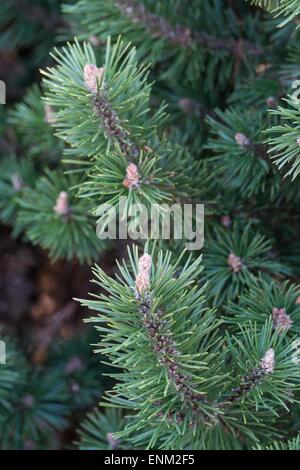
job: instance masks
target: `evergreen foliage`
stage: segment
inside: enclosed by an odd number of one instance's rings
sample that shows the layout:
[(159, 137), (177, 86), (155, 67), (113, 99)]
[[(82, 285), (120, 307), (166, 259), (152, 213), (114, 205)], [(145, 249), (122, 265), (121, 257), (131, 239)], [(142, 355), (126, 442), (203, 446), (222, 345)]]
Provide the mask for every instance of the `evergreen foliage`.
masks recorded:
[(58, 339), (52, 344), (47, 361), (40, 365), (35, 364), (25, 348), (14, 342), (10, 336), (1, 336), (6, 346), (6, 364), (1, 364), (0, 371), (0, 441), (2, 450), (13, 449), (39, 449), (58, 448), (57, 435), (68, 428), (71, 417), (76, 416), (80, 418), (86, 410), (95, 405), (101, 395), (101, 388), (105, 381), (100, 381), (101, 373), (108, 369), (100, 366), (97, 358), (87, 345), (96, 338), (92, 331), (86, 331), (67, 340)]
[[(250, 447), (252, 440), (270, 438), (274, 432), (272, 422), (279, 412), (287, 409), (285, 402), (293, 402), (293, 390), (298, 390), (299, 382), (298, 366), (291, 361), (291, 345), (279, 331), (273, 332), (271, 322), (267, 319), (260, 328), (250, 320), (246, 326), (240, 327), (238, 335), (230, 337), (223, 334), (214, 312), (205, 303), (202, 290), (196, 282), (202, 268), (200, 259), (184, 263), (179, 278), (175, 276), (180, 259), (173, 265), (170, 254), (160, 253), (152, 265), (149, 289), (139, 292), (137, 280), (138, 266), (138, 252), (136, 248), (130, 256), (130, 266), (121, 265), (118, 280), (111, 279), (98, 266), (94, 271), (96, 282), (107, 291), (95, 300), (85, 301), (84, 305), (99, 312), (99, 316), (90, 318), (95, 322), (102, 338), (98, 351), (109, 356), (113, 366), (124, 370), (113, 375), (118, 381), (112, 391), (108, 393), (108, 399), (111, 403), (135, 412), (122, 432), (117, 433), (115, 437), (129, 436), (135, 445), (166, 449), (191, 448), (241, 448), (247, 442)], [(262, 365), (268, 351), (275, 351), (275, 365), (271, 364), (269, 369)], [(259, 423), (254, 417), (253, 412), (259, 416)]]
[(113, 437), (116, 432), (123, 428), (124, 422), (120, 409), (111, 408), (107, 408), (104, 414), (97, 409), (87, 415), (78, 432), (80, 440), (78, 446), (80, 450), (99, 450), (130, 449), (129, 445), (120, 440)]
[(1, 79), (4, 79), (10, 85), (7, 90), (9, 98), (20, 98), (24, 85), (28, 85), (36, 79), (36, 71), (37, 67), (49, 63), (49, 52), (55, 43), (55, 37), (59, 29), (63, 26), (63, 22), (60, 13), (61, 4), (60, 0), (36, 0), (32, 2), (29, 0), (2, 0), (0, 6), (0, 50), (6, 52), (1, 69)]
[(46, 177), (42, 176), (38, 179), (34, 188), (25, 188), (23, 197), (18, 200), (20, 208), (16, 224), (23, 229), (31, 242), (49, 250), (50, 256), (54, 259), (61, 257), (68, 259), (76, 258), (80, 261), (89, 261), (98, 254), (101, 249), (101, 243), (97, 238), (92, 218), (89, 214), (91, 206), (87, 199), (74, 202), (76, 187), (79, 181), (78, 175), (65, 175), (60, 171), (48, 171)]
[(272, 445), (264, 447), (259, 446), (258, 445), (257, 450), (265, 450), (272, 451), (276, 450), (278, 451), (287, 450), (291, 450), (295, 451), (300, 449), (299, 436), (296, 437), (286, 442), (277, 442), (275, 441)]
[[(62, 4), (58, 1), (37, 2), (29, 23), (20, 13), (30, 2), (2, 1), (0, 8), (0, 48), (18, 51), (27, 64), (25, 85), (43, 79), (26, 90), (21, 101), (0, 109), (0, 222), (11, 227), (13, 236), (44, 249), (52, 260), (70, 260), (74, 271), (81, 264), (94, 265), (92, 297), (80, 303), (94, 312), (88, 321), (95, 323), (95, 337), (83, 333), (68, 340), (55, 338), (45, 361), (37, 366), (24, 346), (7, 338), (7, 364), (0, 364), (0, 448), (58, 448), (71, 423), (79, 426), (74, 445), (81, 449), (214, 449), (299, 450), (299, 385), (298, 342), (300, 313), (299, 218), (300, 127), (298, 91), (299, 61), (299, 0), (268, 0), (239, 2), (212, 0), (78, 0)], [(107, 265), (112, 245), (119, 258), (123, 256), (123, 243), (99, 240), (109, 223), (103, 204), (130, 214), (134, 207), (170, 204), (205, 203), (205, 239), (202, 251), (185, 252), (183, 240), (139, 240), (124, 259), (116, 261), (118, 271)], [(21, 78), (7, 66), (16, 84)], [(126, 208), (119, 209), (120, 197), (126, 198)]]

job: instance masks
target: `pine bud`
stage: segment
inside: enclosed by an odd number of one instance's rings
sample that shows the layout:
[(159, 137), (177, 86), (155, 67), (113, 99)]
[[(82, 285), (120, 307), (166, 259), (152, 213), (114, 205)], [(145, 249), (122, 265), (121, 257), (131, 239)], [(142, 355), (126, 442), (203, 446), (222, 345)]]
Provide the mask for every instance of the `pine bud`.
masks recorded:
[(13, 173), (11, 177), (11, 181), (13, 188), (16, 192), (18, 192), (22, 190), (24, 186), (22, 179), (19, 174)]
[(300, 145), (300, 136), (298, 139), (297, 137), (297, 143), (299, 147)]
[(150, 272), (152, 263), (152, 259), (150, 255), (148, 254), (144, 254), (139, 260), (139, 269), (137, 277), (135, 282), (137, 290), (141, 293), (146, 291), (149, 290), (150, 284)]
[(80, 357), (76, 356), (74, 356), (70, 358), (65, 367), (65, 373), (69, 375), (84, 367), (84, 365)]
[(231, 225), (231, 219), (229, 215), (225, 215), (221, 217), (221, 221), (222, 225), (226, 228), (229, 228)]
[(292, 20), (294, 21), (296, 25), (300, 25), (300, 16), (298, 15)]
[(245, 147), (243, 146), (248, 146), (250, 143), (250, 141), (245, 134), (239, 132), (235, 134), (235, 139), (238, 144), (239, 145)]
[(27, 408), (31, 408), (33, 406), (34, 402), (34, 396), (31, 394), (26, 394), (22, 399), (22, 401), (23, 405)]
[(34, 450), (36, 447), (36, 445), (33, 440), (27, 439), (26, 441), (25, 439), (24, 445), (24, 449), (27, 450)]
[(277, 102), (276, 98), (272, 96), (269, 96), (266, 101), (267, 106), (271, 108), (274, 108), (276, 106)]
[(266, 374), (272, 373), (274, 369), (275, 363), (275, 359), (274, 361), (275, 355), (274, 351), (271, 347), (270, 349), (268, 349), (265, 355), (262, 359), (260, 363), (260, 365), (262, 369), (265, 373)]
[(106, 434), (106, 438), (108, 443), (111, 447), (113, 449), (117, 448), (117, 447), (119, 444), (119, 440), (118, 440), (113, 437), (113, 433), (111, 432), (109, 432)]
[(295, 302), (296, 305), (299, 305), (300, 303), (300, 296), (298, 296)]
[(199, 104), (197, 101), (187, 98), (181, 98), (180, 100), (179, 98), (178, 104), (181, 110), (185, 112), (187, 114), (194, 114), (198, 112), (199, 110)]
[(261, 63), (256, 66), (256, 72), (257, 74), (261, 74), (267, 71), (271, 66), (271, 64), (269, 63)]
[(234, 273), (238, 273), (242, 267), (243, 265), (241, 258), (237, 256), (233, 253), (231, 252), (229, 255), (227, 260), (228, 264)]
[(128, 189), (131, 189), (139, 184), (140, 179), (138, 170), (137, 166), (133, 163), (131, 163), (127, 166), (126, 173), (126, 177), (123, 181), (123, 185)]
[(61, 192), (60, 192), (55, 205), (53, 208), (54, 212), (55, 212), (59, 215), (64, 216), (69, 214), (70, 209), (68, 201), (68, 193), (64, 191), (63, 191)]
[(97, 36), (93, 35), (89, 37), (89, 41), (93, 46), (98, 47), (104, 44), (103, 41), (100, 40)]
[(94, 64), (86, 64), (84, 67), (84, 78), (85, 84), (89, 91), (94, 94), (98, 92), (98, 87), (100, 86), (103, 79), (104, 70), (104, 66), (99, 68)]
[(272, 311), (272, 316), (273, 322), (275, 329), (279, 329), (286, 330), (290, 328), (292, 324), (293, 323), (291, 319), (286, 313), (286, 312), (285, 308), (273, 308)]
[(75, 394), (79, 393), (80, 391), (80, 385), (76, 382), (72, 382), (70, 386), (71, 392)]
[(50, 125), (52, 125), (56, 123), (56, 119), (55, 114), (51, 106), (47, 104), (44, 105), (45, 122), (49, 124)]

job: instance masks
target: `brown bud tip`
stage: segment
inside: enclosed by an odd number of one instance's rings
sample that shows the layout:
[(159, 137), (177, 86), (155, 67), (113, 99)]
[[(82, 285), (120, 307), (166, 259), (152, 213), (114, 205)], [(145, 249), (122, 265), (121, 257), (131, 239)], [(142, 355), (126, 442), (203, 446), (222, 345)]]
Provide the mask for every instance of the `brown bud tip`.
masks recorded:
[(267, 106), (271, 108), (274, 108), (275, 107), (277, 103), (277, 99), (275, 97), (271, 96), (269, 96), (266, 101)]
[(33, 406), (34, 402), (34, 396), (31, 394), (27, 394), (23, 397), (22, 401), (23, 405), (28, 408), (31, 408)]
[(297, 143), (299, 147), (300, 145), (300, 136), (298, 139), (297, 137)]
[(13, 188), (16, 192), (18, 192), (22, 190), (24, 186), (22, 179), (20, 176), (20, 175), (14, 173), (11, 177), (11, 181)]
[(144, 254), (139, 260), (139, 269), (138, 274), (135, 281), (137, 290), (141, 293), (146, 291), (149, 290), (150, 284), (150, 273), (152, 262), (152, 257), (148, 254)]
[(98, 47), (104, 43), (97, 37), (98, 36), (93, 35), (89, 37), (89, 41), (93, 46)]
[(225, 215), (221, 217), (221, 221), (222, 225), (226, 228), (229, 228), (231, 225), (231, 219), (229, 215)]
[(286, 312), (285, 308), (273, 308), (272, 311), (272, 316), (273, 322), (275, 329), (277, 329), (286, 330), (290, 328), (292, 324), (293, 323), (291, 319), (286, 313)]
[(68, 200), (68, 193), (64, 191), (60, 192), (55, 205), (53, 208), (54, 212), (55, 212), (59, 215), (63, 215), (62, 216), (70, 214), (69, 213), (69, 209), (70, 211)]
[(133, 163), (131, 163), (127, 166), (126, 173), (126, 177), (123, 181), (123, 186), (127, 188), (127, 189), (131, 189), (139, 184), (140, 180), (140, 178), (137, 166)]
[(119, 440), (114, 438), (112, 432), (109, 432), (106, 434), (106, 438), (109, 445), (114, 449), (119, 445)]
[(178, 104), (181, 110), (188, 114), (195, 114), (199, 109), (199, 105), (197, 102), (197, 101), (187, 98), (181, 98), (180, 100), (179, 98)]
[(76, 356), (74, 356), (70, 358), (66, 365), (65, 370), (66, 374), (71, 374), (80, 369), (83, 367), (83, 363), (80, 357)]
[(243, 265), (242, 261), (240, 257), (235, 255), (234, 253), (230, 253), (228, 257), (227, 262), (229, 266), (234, 273), (238, 273), (242, 267)]
[(256, 70), (257, 74), (261, 74), (265, 72), (271, 67), (271, 64), (269, 63), (261, 63), (256, 66)]
[(268, 349), (265, 355), (262, 359), (260, 363), (260, 365), (263, 370), (266, 374), (272, 373), (274, 369), (275, 363), (275, 354), (273, 349), (271, 348), (269, 349)]
[(300, 303), (300, 295), (299, 295), (296, 300), (295, 303), (297, 305), (299, 305)]
[(70, 388), (72, 393), (76, 394), (80, 392), (80, 385), (78, 383), (74, 382), (72, 382)]
[(238, 145), (243, 146), (248, 146), (250, 143), (250, 141), (245, 134), (239, 132), (235, 134), (235, 139), (238, 144)]
[(104, 67), (102, 67), (98, 68), (95, 64), (86, 64), (84, 67), (84, 78), (85, 84), (87, 88), (90, 92), (94, 94), (98, 92), (98, 87), (100, 87), (103, 80), (104, 71)]
[(55, 114), (51, 106), (47, 104), (44, 105), (45, 122), (51, 125), (52, 123), (52, 125), (56, 123), (56, 119)]

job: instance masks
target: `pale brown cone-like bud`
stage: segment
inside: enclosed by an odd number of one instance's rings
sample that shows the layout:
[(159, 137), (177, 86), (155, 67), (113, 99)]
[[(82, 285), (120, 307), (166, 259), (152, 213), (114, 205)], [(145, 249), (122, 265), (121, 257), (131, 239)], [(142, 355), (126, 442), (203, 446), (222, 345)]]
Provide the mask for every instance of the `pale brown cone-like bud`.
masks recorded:
[(269, 63), (261, 63), (256, 66), (256, 70), (257, 74), (261, 74), (265, 72), (271, 67), (271, 64)]
[(248, 146), (250, 143), (250, 141), (246, 135), (242, 133), (239, 132), (235, 134), (235, 139), (238, 144), (238, 145), (243, 146)]
[(277, 99), (275, 97), (271, 96), (269, 96), (266, 101), (267, 106), (271, 108), (274, 108), (275, 107), (277, 103)]
[(56, 119), (55, 114), (51, 106), (47, 104), (44, 105), (45, 122), (51, 125), (56, 123)]
[(229, 215), (225, 215), (221, 217), (221, 221), (222, 225), (226, 228), (229, 228), (231, 225), (231, 219)]
[(103, 40), (102, 42), (97, 36), (93, 35), (89, 37), (89, 41), (93, 46), (98, 47), (103, 44)]
[(152, 257), (148, 254), (144, 254), (139, 260), (139, 269), (138, 274), (135, 281), (136, 287), (139, 293), (142, 293), (148, 290), (149, 290), (150, 284), (150, 274), (152, 262)]
[(300, 15), (297, 16), (292, 20), (296, 23), (294, 24), (300, 25), (300, 16), (298, 16)]
[(101, 86), (102, 80), (103, 82), (104, 67), (102, 67), (98, 68), (95, 64), (86, 64), (84, 67), (84, 78), (85, 84), (89, 91), (94, 94), (98, 92), (98, 87)]
[(22, 399), (22, 401), (23, 405), (27, 408), (31, 408), (33, 406), (34, 402), (34, 396), (31, 394), (26, 394)]
[(178, 104), (181, 110), (188, 114), (195, 114), (199, 109), (199, 103), (197, 103), (197, 101), (187, 98), (181, 98), (180, 100), (179, 98)]
[(74, 356), (70, 358), (65, 367), (65, 371), (68, 375), (73, 373), (78, 370), (84, 367), (83, 361), (82, 361), (80, 357), (76, 356)]
[(119, 440), (114, 438), (112, 432), (108, 432), (106, 435), (106, 438), (108, 443), (111, 447), (113, 449), (117, 448), (117, 447), (119, 444)]
[(272, 316), (273, 322), (275, 329), (279, 329), (286, 330), (290, 328), (292, 324), (293, 323), (291, 319), (286, 313), (286, 312), (285, 308), (273, 308), (272, 311)]
[(275, 363), (275, 354), (273, 348), (269, 348), (271, 349), (268, 349), (265, 355), (262, 359), (260, 363), (260, 365), (263, 370), (266, 374), (272, 373), (274, 369)]
[(243, 265), (241, 258), (233, 253), (230, 253), (228, 257), (227, 262), (229, 266), (232, 270), (234, 273), (238, 273), (242, 267)]
[(137, 166), (133, 163), (131, 163), (127, 166), (126, 173), (126, 177), (123, 181), (123, 184), (125, 188), (131, 189), (139, 184), (140, 180), (140, 178)]
[(295, 303), (297, 305), (299, 305), (300, 303), (300, 295), (299, 295), (296, 300)]
[(18, 192), (22, 190), (24, 186), (22, 179), (19, 174), (13, 173), (11, 177), (11, 181), (13, 188), (16, 192)]
[(297, 143), (299, 147), (300, 145), (300, 136), (298, 139), (297, 137)]
[(64, 191), (63, 191), (61, 192), (60, 192), (55, 205), (53, 208), (54, 212), (55, 212), (59, 215), (64, 216), (69, 214), (70, 209), (68, 199), (68, 193)]

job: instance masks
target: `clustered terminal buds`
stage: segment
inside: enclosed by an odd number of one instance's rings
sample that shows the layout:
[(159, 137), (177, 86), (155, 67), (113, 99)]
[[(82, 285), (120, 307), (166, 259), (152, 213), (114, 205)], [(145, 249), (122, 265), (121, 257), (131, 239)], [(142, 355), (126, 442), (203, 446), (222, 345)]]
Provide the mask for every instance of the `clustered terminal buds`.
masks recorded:
[(123, 186), (128, 189), (131, 189), (139, 185), (140, 179), (138, 168), (134, 163), (129, 163), (126, 170), (126, 177), (123, 181)]
[(234, 273), (238, 273), (242, 267), (243, 265), (241, 258), (233, 253), (234, 252), (231, 252), (228, 257), (227, 262), (229, 266)]
[(262, 359), (260, 363), (260, 366), (264, 373), (267, 374), (271, 373), (274, 371), (275, 361), (275, 354), (273, 348), (269, 348), (271, 349), (268, 349), (265, 355)]
[(286, 310), (285, 308), (275, 308), (275, 306), (272, 310), (272, 316), (273, 322), (275, 329), (286, 330), (290, 328), (293, 322), (292, 322), (291, 318), (287, 315)]
[(238, 145), (245, 147), (245, 146), (249, 146), (251, 142), (248, 137), (244, 134), (240, 132), (239, 132), (235, 134), (235, 141), (236, 141)]
[(84, 67), (84, 81), (86, 86), (91, 93), (96, 94), (98, 90), (103, 81), (104, 70), (104, 66), (99, 68), (94, 64), (86, 64)]
[(139, 293), (142, 293), (148, 291), (150, 286), (150, 273), (152, 262), (152, 257), (148, 254), (144, 254), (139, 260), (139, 269), (138, 274), (135, 281), (136, 287)]
[(58, 196), (55, 206), (53, 208), (54, 212), (59, 215), (64, 216), (68, 215), (70, 211), (70, 209), (68, 199), (68, 193), (64, 191), (61, 191)]

